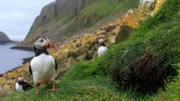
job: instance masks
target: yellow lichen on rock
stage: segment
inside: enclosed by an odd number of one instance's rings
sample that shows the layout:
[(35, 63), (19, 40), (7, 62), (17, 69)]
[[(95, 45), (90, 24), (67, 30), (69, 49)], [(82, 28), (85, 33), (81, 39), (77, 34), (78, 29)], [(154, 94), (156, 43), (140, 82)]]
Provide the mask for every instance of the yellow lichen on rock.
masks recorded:
[(142, 20), (144, 20), (145, 16), (143, 16), (142, 12), (138, 9), (134, 9), (136, 10), (130, 10), (124, 18), (122, 23), (127, 25), (130, 26), (135, 29), (138, 28), (140, 23), (138, 23)]
[(88, 40), (91, 36), (91, 34), (87, 33), (89, 34), (84, 34), (82, 38), (81, 37), (81, 42), (82, 46), (83, 46), (88, 43), (89, 40)]
[(66, 67), (67, 68), (69, 68), (72, 64), (76, 62), (76, 59), (75, 59), (71, 57), (67, 60)]
[(156, 1), (155, 10), (154, 8), (153, 12), (155, 15), (161, 7), (162, 5), (166, 0), (158, 0)]

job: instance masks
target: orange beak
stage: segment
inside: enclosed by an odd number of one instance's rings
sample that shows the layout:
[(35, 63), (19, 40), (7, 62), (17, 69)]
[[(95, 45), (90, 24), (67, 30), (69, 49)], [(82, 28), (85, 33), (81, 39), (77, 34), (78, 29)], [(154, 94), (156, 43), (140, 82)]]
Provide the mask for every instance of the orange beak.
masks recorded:
[(48, 39), (47, 39), (49, 44), (46, 46), (49, 46), (49, 48), (55, 48), (53, 42)]

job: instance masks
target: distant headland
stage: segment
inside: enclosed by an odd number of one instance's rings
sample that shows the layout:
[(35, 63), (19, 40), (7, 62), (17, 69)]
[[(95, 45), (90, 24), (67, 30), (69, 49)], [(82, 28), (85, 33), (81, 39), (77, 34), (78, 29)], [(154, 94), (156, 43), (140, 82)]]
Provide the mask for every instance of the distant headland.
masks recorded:
[(18, 43), (15, 41), (13, 41), (9, 39), (9, 38), (4, 32), (0, 31), (0, 44), (13, 43)]

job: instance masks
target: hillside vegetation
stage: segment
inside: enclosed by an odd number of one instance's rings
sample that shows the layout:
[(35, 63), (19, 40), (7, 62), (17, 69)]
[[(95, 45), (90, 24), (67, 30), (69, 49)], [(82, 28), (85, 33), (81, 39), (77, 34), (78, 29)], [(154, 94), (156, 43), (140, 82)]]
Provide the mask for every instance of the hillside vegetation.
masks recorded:
[(139, 0), (125, 0), (127, 1), (121, 0), (76, 0), (78, 1), (70, 0), (56, 0), (56, 1), (50, 4), (49, 4), (43, 8), (41, 13), (36, 19), (33, 25), (32, 26), (30, 31), (25, 39), (22, 43), (18, 44), (18, 46), (31, 47), (33, 46), (33, 43), (36, 38), (40, 36), (44, 36), (49, 38), (55, 42), (56, 43), (62, 43), (66, 41), (76, 35), (79, 35), (100, 21), (109, 16), (114, 14), (114, 15), (118, 13), (122, 14), (127, 12), (130, 8), (133, 8), (138, 5)]
[(89, 101), (93, 100), (97, 100), (124, 101), (177, 101), (180, 97), (179, 88), (180, 90), (180, 74), (179, 76), (180, 68), (180, 18), (180, 0), (167, 0), (167, 1), (156, 15), (143, 22), (144, 23), (140, 25), (139, 29), (132, 33), (130, 37), (126, 40), (117, 44), (113, 45), (105, 55), (99, 58), (95, 58), (90, 61), (80, 62), (77, 63), (70, 68), (68, 72), (64, 74), (61, 78), (59, 77), (56, 83), (57, 85), (57, 91), (52, 92), (47, 89), (50, 88), (50, 84), (41, 87), (40, 95), (35, 95), (35, 88), (27, 92), (19, 93), (16, 92), (2, 99), (4, 101), (40, 101), (56, 101), (63, 100), (61, 101), (75, 100), (73, 101), (85, 100)]

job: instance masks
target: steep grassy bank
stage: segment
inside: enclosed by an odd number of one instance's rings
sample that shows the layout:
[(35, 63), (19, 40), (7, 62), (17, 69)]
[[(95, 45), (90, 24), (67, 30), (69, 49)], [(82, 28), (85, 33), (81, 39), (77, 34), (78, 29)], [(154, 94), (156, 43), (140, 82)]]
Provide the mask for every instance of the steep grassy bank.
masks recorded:
[(172, 0), (167, 2), (158, 14), (144, 22), (136, 32), (126, 41), (117, 45), (110, 49), (108, 53), (104, 56), (104, 61), (100, 64), (103, 64), (103, 67), (106, 68), (107, 73), (111, 75), (115, 81), (119, 83), (121, 85), (129, 85), (129, 86), (137, 89), (144, 92), (147, 90), (148, 91), (153, 90), (152, 92), (156, 91), (160, 87), (161, 87), (165, 84), (164, 80), (168, 81), (169, 76), (173, 76), (177, 75), (177, 71), (173, 67), (172, 65), (179, 62), (179, 60), (180, 54), (178, 53), (180, 40), (179, 39), (179, 7), (178, 5), (180, 2), (176, 0)]

